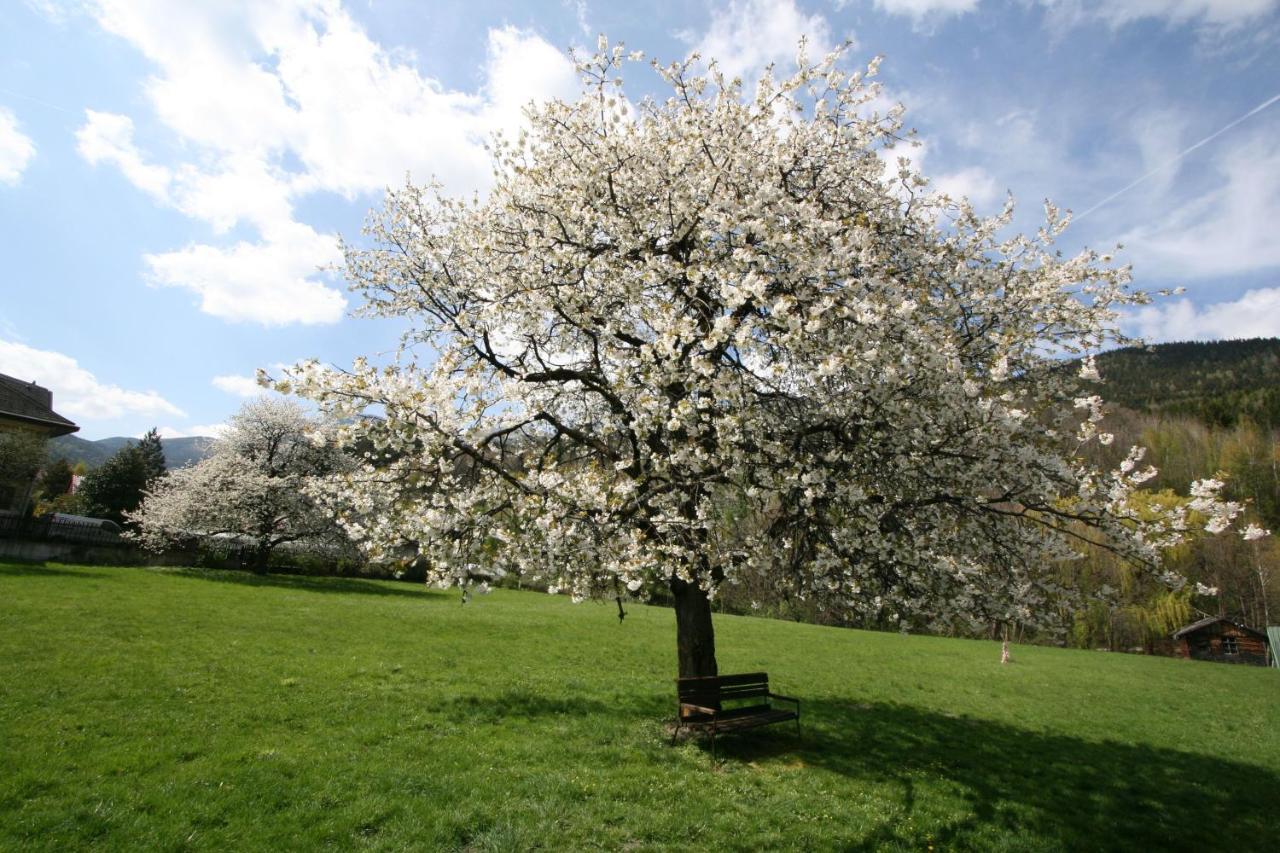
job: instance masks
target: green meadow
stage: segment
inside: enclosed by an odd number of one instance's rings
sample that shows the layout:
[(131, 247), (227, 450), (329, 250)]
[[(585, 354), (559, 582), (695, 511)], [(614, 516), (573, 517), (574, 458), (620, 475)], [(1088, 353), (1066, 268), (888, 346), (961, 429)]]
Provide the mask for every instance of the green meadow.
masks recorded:
[(196, 571), (0, 564), (0, 849), (669, 849), (971, 849), (994, 850), (1280, 849), (1280, 671), (1037, 647), (1015, 647), (1013, 665), (1000, 666), (997, 643), (851, 631), (736, 616), (716, 617), (721, 672), (768, 670), (775, 690), (802, 698), (802, 732), (786, 724), (720, 740), (717, 761), (698, 739), (671, 744), (667, 724), (674, 715), (675, 619), (669, 610), (631, 605), (620, 624), (614, 607), (504, 589), (462, 604), (460, 595), (402, 583)]

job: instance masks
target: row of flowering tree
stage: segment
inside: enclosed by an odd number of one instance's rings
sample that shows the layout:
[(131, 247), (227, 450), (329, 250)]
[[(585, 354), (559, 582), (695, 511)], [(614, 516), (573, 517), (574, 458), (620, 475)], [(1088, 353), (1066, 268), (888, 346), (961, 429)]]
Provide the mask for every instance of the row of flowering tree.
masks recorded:
[(622, 595), (658, 583), (674, 599), (680, 675), (717, 672), (711, 606), (716, 593), (744, 572), (868, 617), (887, 614), (919, 628), (1006, 619), (1029, 624), (1067, 594), (1054, 567), (1082, 541), (1104, 546), (1162, 582), (1159, 551), (1185, 537), (1193, 515), (1220, 531), (1241, 508), (1217, 499), (1217, 482), (1196, 483), (1191, 500), (1162, 513), (1135, 512), (1129, 497), (1152, 473), (1136, 447), (1115, 471), (1090, 466), (1079, 447), (1106, 441), (1099, 397), (1078, 395), (1076, 370), (1062, 354), (1089, 353), (1119, 338), (1116, 309), (1148, 298), (1129, 287), (1128, 271), (1089, 251), (1064, 259), (1052, 246), (1067, 221), (1051, 205), (1037, 234), (1006, 236), (1013, 211), (982, 219), (963, 201), (932, 193), (904, 159), (886, 167), (903, 135), (899, 108), (881, 114), (874, 69), (846, 74), (841, 50), (779, 79), (767, 68), (752, 91), (693, 60), (654, 69), (666, 97), (629, 99), (621, 75), (641, 58), (604, 44), (581, 64), (582, 97), (529, 110), (527, 132), (494, 142), (495, 184), (483, 198), (449, 198), (433, 185), (393, 190), (368, 224), (373, 248), (347, 248), (345, 269), (367, 316), (404, 318), (409, 325), (397, 363), (338, 371), (306, 362), (278, 381), (276, 389), (310, 398), (331, 418), (339, 441), (365, 448), (361, 464), (334, 473), (314, 494), (375, 557), (418, 548), (435, 583), (467, 585), (513, 568), (581, 597)]

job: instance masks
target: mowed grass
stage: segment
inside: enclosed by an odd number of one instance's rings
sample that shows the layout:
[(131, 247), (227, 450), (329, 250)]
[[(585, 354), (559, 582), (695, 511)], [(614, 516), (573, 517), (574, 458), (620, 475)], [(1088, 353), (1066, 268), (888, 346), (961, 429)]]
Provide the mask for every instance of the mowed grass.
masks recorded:
[(803, 698), (803, 733), (783, 725), (720, 741), (719, 762), (697, 741), (670, 746), (665, 724), (673, 716), (674, 620), (670, 610), (632, 606), (620, 625), (614, 608), (528, 592), (500, 591), (461, 605), (459, 594), (388, 582), (255, 576), (223, 572), (0, 565), (0, 849), (142, 848), (609, 849), (1275, 849), (1280, 848), (1280, 671), (1021, 646), (1003, 668), (996, 643), (856, 632), (742, 617), (716, 617), (721, 671), (768, 670), (776, 690)]

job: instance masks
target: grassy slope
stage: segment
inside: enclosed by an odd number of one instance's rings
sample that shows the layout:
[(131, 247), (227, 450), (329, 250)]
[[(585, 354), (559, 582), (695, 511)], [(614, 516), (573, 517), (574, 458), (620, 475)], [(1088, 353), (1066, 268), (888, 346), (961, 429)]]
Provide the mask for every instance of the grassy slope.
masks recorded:
[(779, 727), (723, 742), (719, 765), (696, 743), (669, 747), (662, 726), (673, 707), (674, 628), (670, 611), (632, 606), (623, 625), (609, 607), (503, 590), (460, 607), (458, 595), (396, 584), (130, 569), (0, 566), (0, 847), (219, 848), (273, 847), (654, 847), (693, 843), (714, 848), (963, 847), (1006, 849), (1189, 847), (1276, 849), (1280, 837), (1280, 673), (1260, 669), (1038, 648), (1017, 648), (1015, 666), (1000, 667), (996, 643), (873, 634), (737, 617), (717, 617), (721, 671), (768, 669), (778, 690), (804, 699), (804, 737)]

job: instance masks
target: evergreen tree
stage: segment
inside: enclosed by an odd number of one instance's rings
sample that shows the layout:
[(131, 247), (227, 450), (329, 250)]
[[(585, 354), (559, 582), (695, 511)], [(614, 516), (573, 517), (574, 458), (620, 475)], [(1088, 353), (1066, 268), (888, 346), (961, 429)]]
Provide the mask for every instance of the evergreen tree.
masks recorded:
[(54, 499), (66, 494), (70, 491), (73, 473), (70, 463), (64, 457), (60, 457), (48, 464), (42, 472), (38, 481), (36, 492), (45, 499)]
[(133, 511), (141, 502), (149, 481), (148, 461), (138, 445), (130, 445), (123, 448), (100, 466), (86, 475), (79, 492), (83, 499), (86, 512), (91, 515), (108, 519), (124, 524), (125, 513)]
[(149, 487), (158, 477), (163, 476), (166, 472), (166, 460), (161, 439), (156, 428), (152, 427), (141, 439), (137, 447), (143, 458), (147, 473), (147, 482)]

